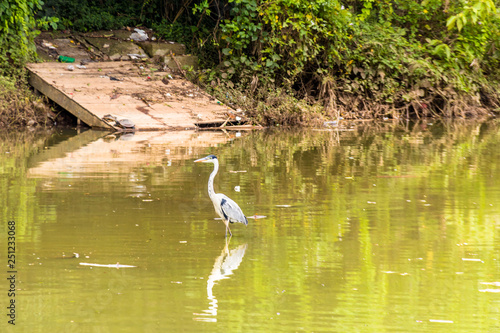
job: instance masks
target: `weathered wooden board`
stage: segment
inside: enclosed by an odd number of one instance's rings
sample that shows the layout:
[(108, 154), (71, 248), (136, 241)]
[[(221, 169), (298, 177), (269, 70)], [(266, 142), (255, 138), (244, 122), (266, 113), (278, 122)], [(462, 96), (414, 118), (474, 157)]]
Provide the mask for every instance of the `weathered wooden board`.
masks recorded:
[[(120, 119), (128, 119), (134, 123), (137, 131), (180, 129), (196, 129), (196, 123), (224, 123), (232, 109), (222, 104), (188, 81), (177, 76), (172, 77), (169, 73), (157, 71), (153, 68), (148, 68), (146, 64), (130, 62), (100, 62), (86, 64), (84, 68), (78, 68), (77, 64), (51, 63), (45, 63), (29, 64), (27, 67), (30, 73), (30, 85), (73, 114), (86, 124), (94, 128), (112, 129), (117, 127), (103, 120), (103, 116), (109, 114), (113, 115)], [(72, 71), (68, 70), (68, 66), (75, 67)]]

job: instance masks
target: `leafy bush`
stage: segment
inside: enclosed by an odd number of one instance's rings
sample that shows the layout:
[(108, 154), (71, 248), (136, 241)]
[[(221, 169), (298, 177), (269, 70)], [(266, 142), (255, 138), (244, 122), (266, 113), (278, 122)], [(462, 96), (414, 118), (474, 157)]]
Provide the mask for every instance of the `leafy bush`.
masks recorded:
[(460, 108), (464, 105), (474, 105), (479, 113), (485, 111), (484, 106), (496, 108), (500, 106), (499, 82), (490, 79), (499, 79), (500, 40), (499, 30), (500, 22), (496, 7), (492, 0), (451, 1), (439, 0), (409, 1), (405, 0), (365, 0), (347, 1), (344, 6), (338, 1), (276, 0), (272, 1), (230, 0), (233, 5), (230, 18), (221, 25), (222, 78), (246, 84), (251, 92), (260, 84), (272, 82), (277, 86), (287, 87), (298, 97), (321, 102), (332, 115), (357, 116), (375, 115), (396, 117), (437, 113), (449, 115), (466, 115)]
[(26, 62), (34, 57), (36, 52), (33, 40), (36, 34), (34, 30), (35, 25), (34, 12), (40, 8), (40, 2), (37, 0), (8, 0), (0, 3), (0, 23), (2, 28), (0, 30), (0, 75), (11, 75), (19, 70)]

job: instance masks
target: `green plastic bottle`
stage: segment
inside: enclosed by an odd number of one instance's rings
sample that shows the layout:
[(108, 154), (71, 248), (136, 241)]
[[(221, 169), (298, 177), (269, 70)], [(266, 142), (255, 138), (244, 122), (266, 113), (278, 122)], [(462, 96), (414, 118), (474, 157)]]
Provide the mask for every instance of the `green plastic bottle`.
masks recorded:
[(65, 56), (58, 56), (57, 60), (60, 62), (67, 63), (73, 63), (75, 62), (75, 58), (73, 58)]

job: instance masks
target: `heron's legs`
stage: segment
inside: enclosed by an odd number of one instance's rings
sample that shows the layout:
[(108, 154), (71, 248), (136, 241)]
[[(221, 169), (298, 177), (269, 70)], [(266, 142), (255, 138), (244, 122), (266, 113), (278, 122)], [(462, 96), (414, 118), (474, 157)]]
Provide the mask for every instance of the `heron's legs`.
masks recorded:
[(225, 236), (227, 239), (227, 232), (229, 231), (230, 236), (232, 236), (232, 233), (229, 227), (229, 221), (225, 220), (224, 221), (226, 227), (226, 231)]

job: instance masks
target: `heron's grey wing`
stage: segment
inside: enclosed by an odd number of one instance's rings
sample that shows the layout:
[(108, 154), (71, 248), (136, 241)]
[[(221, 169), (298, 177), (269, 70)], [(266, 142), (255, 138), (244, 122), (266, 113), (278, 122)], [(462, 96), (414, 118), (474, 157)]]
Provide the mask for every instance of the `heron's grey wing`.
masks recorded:
[(238, 204), (228, 197), (226, 195), (220, 194), (221, 196), (221, 208), (225, 218), (229, 220), (231, 222), (237, 222), (244, 223), (245, 225), (249, 224), (247, 219), (238, 205)]

